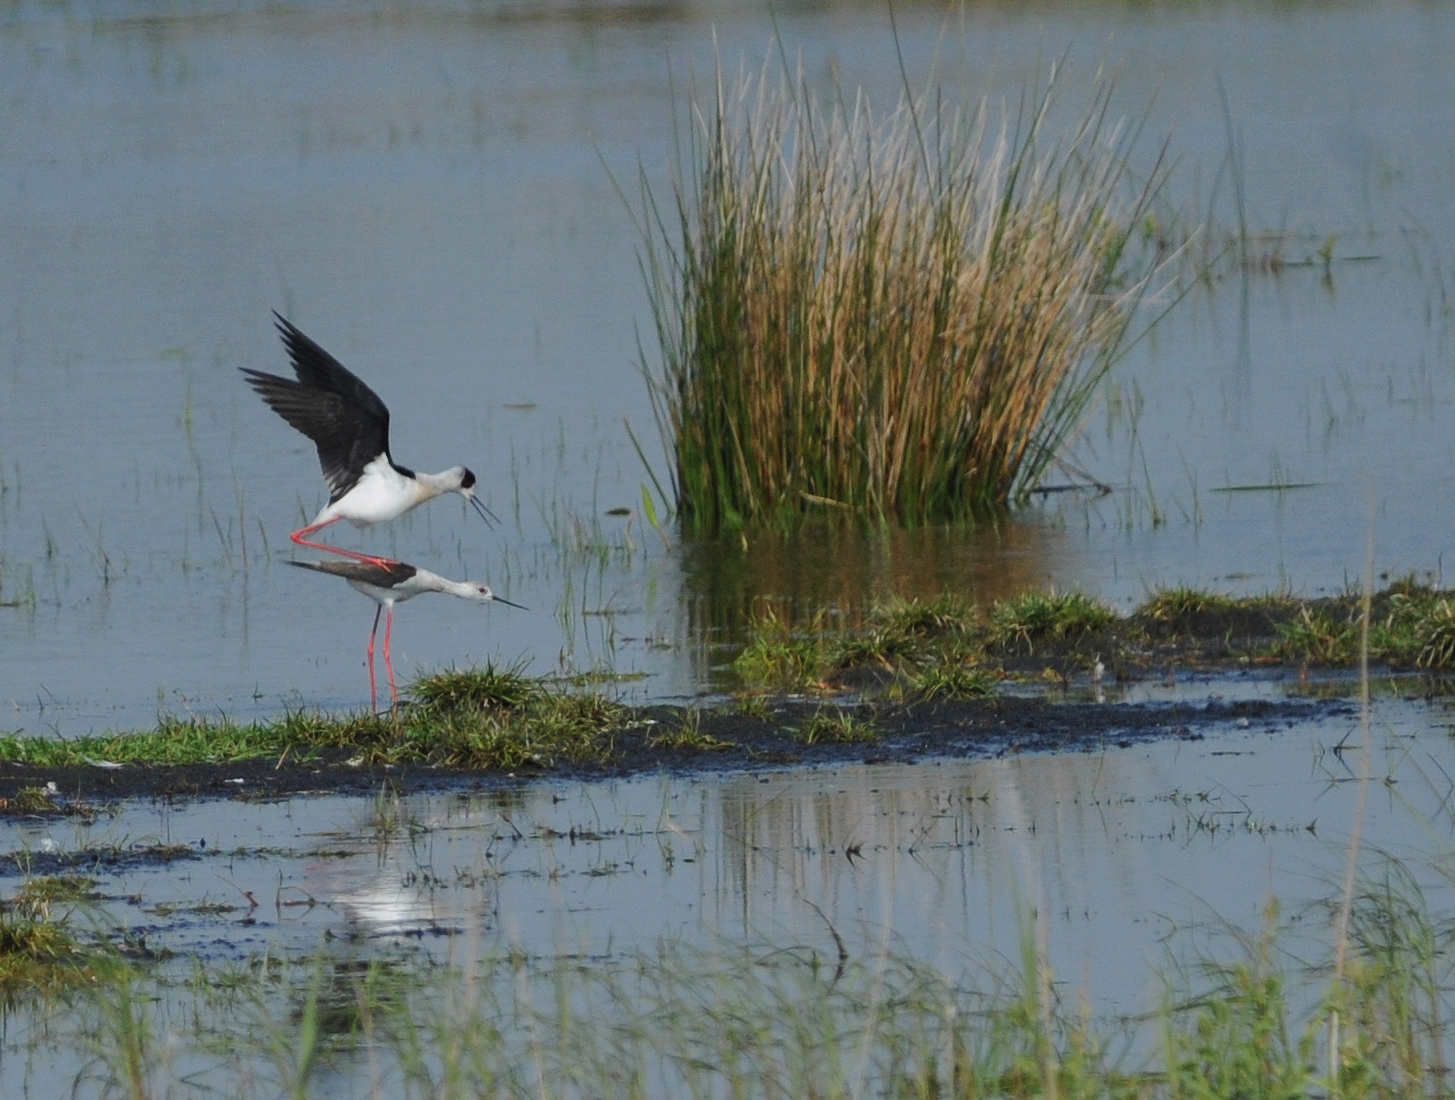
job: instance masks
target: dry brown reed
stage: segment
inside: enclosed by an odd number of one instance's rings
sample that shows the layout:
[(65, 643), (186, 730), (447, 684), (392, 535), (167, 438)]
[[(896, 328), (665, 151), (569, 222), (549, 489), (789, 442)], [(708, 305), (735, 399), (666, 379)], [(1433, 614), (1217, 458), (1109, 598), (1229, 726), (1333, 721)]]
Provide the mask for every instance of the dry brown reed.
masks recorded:
[(675, 208), (666, 215), (646, 185), (644, 263), (661, 354), (660, 365), (644, 362), (671, 466), (676, 506), (689, 532), (712, 533), (828, 507), (911, 523), (968, 518), (1031, 490), (1074, 430), (1098, 381), (1127, 344), (1133, 313), (1159, 271), (1151, 250), (1130, 247), (1163, 175), (1162, 156), (1135, 187), (1129, 165), (1137, 129), (1109, 119), (1111, 84), (1100, 83), (1080, 119), (1053, 139), (1048, 121), (1061, 83), (1054, 75), (1040, 94), (994, 126), (988, 102), (952, 108), (907, 96), (882, 119), (862, 93), (821, 98), (799, 77), (745, 76), (728, 85), (720, 70), (711, 102), (693, 104), (685, 174), (674, 179)]

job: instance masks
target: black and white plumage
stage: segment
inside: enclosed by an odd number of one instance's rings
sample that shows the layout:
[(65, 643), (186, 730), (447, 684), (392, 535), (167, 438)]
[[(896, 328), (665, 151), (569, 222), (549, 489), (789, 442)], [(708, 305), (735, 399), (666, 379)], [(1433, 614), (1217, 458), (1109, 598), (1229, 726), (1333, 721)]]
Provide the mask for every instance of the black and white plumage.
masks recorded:
[(276, 326), (291, 360), (297, 381), (243, 367), (246, 380), (276, 413), (315, 443), (331, 499), (310, 524), (289, 536), (297, 544), (385, 567), (389, 561), (307, 540), (307, 535), (343, 518), (360, 527), (391, 520), (432, 498), (451, 492), (460, 493), (488, 523), (494, 518), (476, 495), (477, 478), (466, 466), (456, 466), (437, 474), (418, 473), (394, 463), (389, 450), (389, 410), (375, 393), (320, 346), (275, 311)]
[(457, 582), (403, 562), (389, 561), (382, 563), (351, 560), (347, 561), (291, 561), (293, 565), (345, 579), (357, 590), (378, 603), (369, 642), (368, 657), (372, 708), (378, 709), (374, 666), (374, 650), (380, 614), (387, 608), (384, 656), (392, 697), (397, 703), (398, 695), (393, 674), (390, 647), (394, 604), (427, 592), (442, 592), (476, 602), (496, 602), (523, 610), (522, 606), (495, 595), (487, 584), (476, 582)]

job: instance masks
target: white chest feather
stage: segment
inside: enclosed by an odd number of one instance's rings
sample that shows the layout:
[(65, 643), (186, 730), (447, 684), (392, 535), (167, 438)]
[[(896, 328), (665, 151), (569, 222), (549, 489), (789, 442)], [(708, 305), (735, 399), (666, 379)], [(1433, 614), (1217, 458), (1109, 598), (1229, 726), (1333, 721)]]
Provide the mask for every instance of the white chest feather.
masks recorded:
[(366, 466), (363, 475), (353, 489), (332, 508), (358, 527), (394, 519), (423, 500), (420, 483), (399, 473), (384, 456), (380, 456)]

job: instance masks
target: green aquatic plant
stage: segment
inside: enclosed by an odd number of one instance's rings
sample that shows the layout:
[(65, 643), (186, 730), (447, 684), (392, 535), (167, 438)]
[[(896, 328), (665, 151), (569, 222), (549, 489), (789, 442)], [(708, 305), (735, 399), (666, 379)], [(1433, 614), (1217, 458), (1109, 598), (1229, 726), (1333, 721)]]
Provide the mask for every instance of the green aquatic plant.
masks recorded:
[(854, 712), (837, 707), (825, 707), (817, 710), (794, 730), (795, 738), (807, 745), (869, 743), (879, 741), (883, 736), (870, 719), (861, 718)]
[(395, 737), (362, 753), (364, 763), (387, 763), (415, 759), (452, 767), (508, 771), (526, 768), (551, 768), (563, 762), (583, 763), (604, 761), (614, 753), (614, 732), (627, 721), (624, 706), (596, 694), (537, 691), (522, 705), (508, 707), (468, 704), (414, 723), (405, 716)]
[(525, 676), (522, 664), (500, 669), (488, 664), (483, 668), (460, 670), (452, 669), (431, 674), (416, 681), (409, 689), (410, 696), (426, 711), (445, 711), (465, 706), (484, 708), (522, 706), (542, 691), (540, 683)]
[(761, 721), (767, 721), (771, 718), (772, 712), (767, 700), (761, 693), (740, 693), (736, 698), (732, 711), (739, 717), (755, 719)]
[(988, 697), (994, 694), (997, 678), (992, 672), (962, 662), (945, 661), (932, 664), (912, 675), (911, 684), (914, 690), (925, 698), (963, 699)]
[(931, 599), (900, 599), (877, 605), (871, 613), (871, 620), (885, 631), (920, 637), (964, 636), (973, 631), (978, 623), (976, 608), (953, 593), (946, 593)]
[(1455, 667), (1455, 609), (1446, 597), (1431, 601), (1424, 609), (1415, 628), (1415, 639), (1419, 647), (1415, 663), (1420, 667), (1436, 670), (1445, 670)]
[(940, 99), (908, 96), (883, 116), (854, 88), (819, 97), (802, 75), (729, 81), (719, 72), (711, 98), (693, 103), (685, 166), (665, 204), (643, 182), (643, 261), (661, 360), (643, 364), (670, 464), (675, 509), (689, 532), (710, 534), (821, 510), (915, 523), (962, 519), (1002, 505), (1032, 488), (1078, 424), (1093, 390), (1128, 343), (1132, 310), (1156, 279), (1155, 250), (1132, 247), (1164, 173), (1161, 161), (1133, 187), (1128, 167), (1136, 132), (1110, 119), (1110, 85), (1101, 84), (1064, 138), (1051, 137), (1047, 121), (1060, 90), (1055, 78), (997, 133), (987, 102), (944, 108)]
[(57, 800), (58, 793), (53, 784), (49, 787), (25, 786), (18, 789), (13, 796), (0, 797), (0, 815), (13, 815), (20, 816), (53, 814), (61, 812), (62, 806)]
[(992, 644), (1004, 648), (1023, 647), (1033, 653), (1037, 643), (1071, 638), (1104, 629), (1115, 621), (1115, 613), (1104, 604), (1079, 592), (1032, 591), (994, 603), (989, 614), (989, 637)]
[(1305, 1097), (1314, 1081), (1315, 1050), (1313, 1028), (1305, 1028), (1299, 1036), (1291, 1029), (1286, 977), (1270, 958), (1272, 938), (1260, 937), (1245, 959), (1205, 966), (1210, 988), (1191, 1003), (1164, 1016), (1164, 1058), (1167, 1074), (1165, 1095), (1171, 1100), (1212, 1100), (1224, 1097)]
[(97, 897), (95, 880), (75, 875), (33, 877), (23, 881), (11, 896), (0, 900), (0, 1000), (8, 1005), (25, 995), (56, 992), (93, 982), (119, 969), (115, 953), (92, 936), (87, 940), (76, 927), (75, 911)]
[(717, 737), (701, 729), (701, 712), (696, 709), (683, 712), (676, 724), (649, 734), (645, 742), (647, 749), (659, 750), (712, 753), (726, 751), (737, 747), (734, 742)]
[(747, 684), (779, 690), (802, 690), (818, 683), (831, 665), (830, 648), (832, 643), (828, 634), (819, 628), (797, 633), (780, 619), (770, 606), (754, 617), (749, 628), (749, 639), (733, 663), (734, 670)]
[(1359, 624), (1348, 618), (1339, 618), (1322, 609), (1303, 607), (1293, 622), (1277, 625), (1278, 640), (1274, 652), (1280, 659), (1316, 665), (1348, 665), (1358, 658)]
[(1139, 609), (1138, 613), (1160, 622), (1172, 625), (1178, 624), (1193, 616), (1226, 612), (1245, 605), (1247, 601), (1239, 600), (1225, 594), (1184, 586), (1157, 589)]

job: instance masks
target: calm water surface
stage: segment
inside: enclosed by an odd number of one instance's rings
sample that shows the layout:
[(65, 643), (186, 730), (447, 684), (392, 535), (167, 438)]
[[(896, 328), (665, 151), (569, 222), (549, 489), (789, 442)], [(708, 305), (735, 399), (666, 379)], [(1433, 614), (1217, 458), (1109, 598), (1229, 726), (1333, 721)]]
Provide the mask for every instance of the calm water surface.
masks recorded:
[[(723, 687), (716, 672), (754, 598), (853, 606), (879, 595), (958, 591), (982, 598), (1049, 581), (1127, 601), (1162, 583), (1320, 592), (1359, 572), (1371, 497), (1383, 569), (1440, 570), (1451, 464), (1449, 281), (1454, 12), (1444, 5), (977, 7), (902, 11), (900, 37), (912, 80), (935, 78), (950, 96), (1018, 97), (1065, 52), (1069, 115), (1100, 65), (1117, 71), (1117, 111), (1147, 116), (1148, 154), (1171, 133), (1176, 203), (1235, 224), (1291, 234), (1283, 252), (1297, 261), (1333, 238), (1333, 255), (1377, 260), (1291, 269), (1194, 293), (1129, 358), (1089, 420), (1075, 459), (1119, 492), (1096, 502), (1058, 499), (991, 530), (809, 536), (809, 546), (680, 547), (607, 510), (640, 507), (643, 473), (621, 425), (627, 419), (650, 441), (651, 418), (634, 351), (647, 316), (631, 217), (610, 179), (665, 181), (675, 108), (718, 51), (729, 67), (761, 62), (772, 28), (759, 7), (356, 6), (12, 6), (0, 21), (0, 197), (0, 602), (0, 700), (9, 728), (68, 734), (149, 724), (159, 709), (248, 716), (300, 705), (361, 705), (369, 606), (345, 586), (279, 567), (289, 532), (325, 500), (312, 449), (244, 387), (236, 368), (287, 369), (269, 314), (279, 308), (372, 384), (392, 407), (396, 458), (420, 469), (471, 464), (504, 525), (490, 532), (456, 500), (436, 503), (382, 530), (339, 536), (451, 575), (486, 579), (530, 613), (429, 598), (402, 608), (395, 643), (401, 672), (491, 660), (648, 673), (640, 693), (661, 698)], [(888, 104), (900, 78), (886, 13), (870, 5), (782, 13), (783, 43), (816, 80), (861, 85)], [(1281, 480), (1318, 486), (1280, 493), (1218, 493)]]
[[(457, 577), (483, 578), (529, 613), (429, 597), (401, 608), (393, 644), (400, 673), (490, 660), (646, 674), (626, 691), (661, 699), (730, 689), (725, 663), (756, 599), (799, 611), (950, 590), (979, 600), (1050, 582), (1131, 604), (1155, 586), (1189, 582), (1234, 591), (1339, 589), (1361, 572), (1371, 511), (1381, 570), (1441, 572), (1452, 478), (1451, 196), (1455, 193), (1455, 7), (1399, 2), (1377, 5), (1031, 5), (896, 9), (910, 80), (1015, 102), (1064, 54), (1070, 115), (1101, 66), (1116, 71), (1115, 106), (1173, 143), (1175, 203), (1284, 238), (1283, 255), (1299, 262), (1327, 244), (1334, 262), (1224, 278), (1190, 294), (1117, 370), (1072, 457), (1116, 492), (1096, 500), (1058, 496), (992, 527), (874, 534), (811, 529), (795, 541), (682, 547), (612, 509), (640, 510), (644, 475), (621, 422), (652, 441), (636, 338), (649, 325), (632, 217), (611, 180), (666, 182), (675, 110), (715, 57), (756, 68), (773, 42), (769, 16), (758, 5), (10, 5), (0, 22), (0, 728), (62, 735), (150, 725), (158, 711), (241, 717), (363, 705), (369, 604), (345, 587), (283, 566), (288, 537), (325, 499), (312, 447), (259, 403), (236, 371), (287, 368), (270, 316), (278, 308), (369, 382), (392, 408), (395, 458), (424, 470), (472, 465), (503, 524), (490, 531), (457, 500), (437, 502), (384, 529), (339, 537)], [(405, 932), (442, 931), (411, 950), (623, 954), (671, 937), (831, 945), (830, 922), (857, 957), (892, 946), (950, 969), (1014, 953), (1027, 904), (1048, 913), (1053, 965), (1110, 1013), (1147, 1006), (1150, 962), (1191, 948), (1221, 920), (1253, 928), (1270, 894), (1293, 906), (1331, 896), (1353, 812), (1347, 757), (1335, 753), (1353, 719), (1085, 755), (577, 784), (547, 781), (483, 795), (131, 807), (90, 826), (0, 823), (0, 850), (66, 850), (94, 843), (181, 842), (231, 854), (102, 876), (114, 918), (166, 946), (232, 960), (275, 947), (311, 952), (325, 931), (392, 948)], [(1380, 704), (1380, 795), (1371, 806), (1370, 842), (1422, 863), (1449, 854), (1447, 715), (1440, 707), (1390, 698)], [(783, 47), (822, 85), (836, 78), (891, 103), (901, 76), (885, 10), (833, 4), (779, 12)], [(1282, 492), (1224, 492), (1274, 482), (1312, 485)]]
[[(424, 955), (451, 966), (514, 952), (548, 971), (558, 959), (622, 966), (667, 944), (709, 953), (724, 942), (798, 947), (834, 959), (836, 932), (853, 961), (904, 956), (953, 976), (1012, 971), (1030, 912), (1044, 914), (1050, 960), (1065, 1004), (1084, 996), (1099, 1016), (1114, 1017), (1156, 1006), (1169, 966), (1238, 955), (1229, 928), (1259, 929), (1270, 897), (1279, 899), (1282, 948), (1315, 960), (1328, 954), (1331, 898), (1336, 898), (1355, 809), (1355, 759), (1338, 748), (1357, 742), (1357, 715), (1271, 728), (1233, 726), (1198, 741), (1168, 741), (1093, 753), (633, 779), (591, 784), (547, 780), (483, 793), (368, 799), (301, 798), (269, 804), (131, 805), (90, 825), (0, 822), (0, 849), (47, 852), (156, 842), (190, 844), (198, 857), (157, 869), (94, 870), (106, 920), (157, 950), (175, 951), (183, 978), (199, 956), (214, 968), (277, 952), (309, 955), (322, 943), (344, 960)], [(1449, 708), (1388, 694), (1376, 701), (1374, 779), (1364, 837), (1367, 867), (1376, 875), (1388, 856), (1403, 860), (1435, 914), (1452, 904), (1448, 867), (1455, 831), (1450, 805)], [(22, 1058), (0, 1056), (0, 1083), (46, 1077)]]

